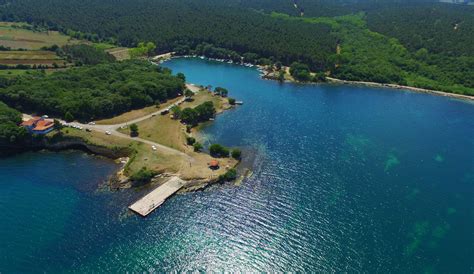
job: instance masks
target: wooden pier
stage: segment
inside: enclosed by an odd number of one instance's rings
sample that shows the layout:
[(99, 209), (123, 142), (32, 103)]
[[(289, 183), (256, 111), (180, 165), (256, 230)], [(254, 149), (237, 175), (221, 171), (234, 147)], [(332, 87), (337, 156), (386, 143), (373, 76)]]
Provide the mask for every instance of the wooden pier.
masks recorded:
[(172, 177), (166, 182), (130, 206), (129, 205), (129, 209), (144, 217), (151, 213), (151, 212), (157, 208), (169, 197), (176, 193), (180, 189), (182, 188), (185, 182), (177, 177)]

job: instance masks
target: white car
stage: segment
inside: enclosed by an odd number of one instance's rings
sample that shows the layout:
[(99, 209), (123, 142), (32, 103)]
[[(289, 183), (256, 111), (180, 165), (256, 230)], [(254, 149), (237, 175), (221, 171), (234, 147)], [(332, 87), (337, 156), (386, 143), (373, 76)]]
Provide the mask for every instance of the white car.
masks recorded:
[(105, 135), (111, 135), (111, 132), (109, 131), (104, 132), (107, 134)]
[(152, 150), (156, 151), (157, 149), (157, 147), (153, 145), (152, 148)]
[(93, 122), (89, 122), (88, 124), (91, 125), (95, 125), (97, 123)]

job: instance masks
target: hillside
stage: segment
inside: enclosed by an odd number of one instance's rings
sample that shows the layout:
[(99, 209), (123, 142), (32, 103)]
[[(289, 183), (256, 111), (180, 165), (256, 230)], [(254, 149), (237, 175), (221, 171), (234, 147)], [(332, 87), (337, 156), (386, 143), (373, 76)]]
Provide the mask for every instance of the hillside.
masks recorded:
[(349, 80), (372, 81), (408, 85), (462, 94), (474, 95), (474, 36), (474, 7), (422, 1), (386, 1), (364, 0), (357, 1), (265, 0), (197, 0), (143, 0), (136, 1), (124, 0), (85, 1), (61, 0), (39, 1), (31, 0), (3, 1), (4, 8), (0, 13), (2, 20), (15, 21), (25, 20), (29, 23), (65, 33), (75, 38), (85, 38), (96, 42), (105, 41), (128, 47), (136, 46), (139, 41), (152, 41), (157, 45), (156, 53), (177, 51), (181, 53), (194, 52), (215, 57), (224, 55), (233, 60), (245, 56), (264, 64), (280, 62), (284, 65), (290, 65), (296, 61), (307, 64), (313, 72), (324, 72), (331, 76)]

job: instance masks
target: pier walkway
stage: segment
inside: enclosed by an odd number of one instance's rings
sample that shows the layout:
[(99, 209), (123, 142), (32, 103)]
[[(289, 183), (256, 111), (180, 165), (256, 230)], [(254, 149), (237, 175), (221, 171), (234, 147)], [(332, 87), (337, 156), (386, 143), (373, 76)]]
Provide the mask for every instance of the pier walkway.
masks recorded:
[(144, 217), (151, 213), (154, 210), (160, 206), (167, 198), (171, 196), (175, 193), (182, 188), (185, 182), (177, 177), (172, 177), (166, 182), (130, 206), (129, 205), (129, 209), (135, 212)]

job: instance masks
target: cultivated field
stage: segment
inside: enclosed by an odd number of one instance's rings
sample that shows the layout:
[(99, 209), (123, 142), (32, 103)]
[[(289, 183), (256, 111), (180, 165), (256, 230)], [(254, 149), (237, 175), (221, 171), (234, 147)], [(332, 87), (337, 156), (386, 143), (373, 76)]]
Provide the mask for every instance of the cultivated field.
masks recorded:
[(54, 52), (46, 51), (38, 51), (0, 51), (0, 64), (11, 65), (23, 64), (24, 65), (46, 65), (51, 66), (55, 63), (59, 65), (64, 65), (64, 60), (60, 59)]
[(44, 47), (48, 47), (54, 45), (62, 46), (68, 44), (79, 43), (79, 41), (71, 38), (58, 32), (54, 31), (47, 31), (41, 32), (22, 28), (28, 24), (16, 23), (0, 22), (0, 45), (14, 49), (19, 49), (19, 48), (31, 50), (38, 50)]
[(106, 52), (107, 52), (113, 56), (119, 61), (126, 60), (130, 59), (131, 57), (129, 53), (129, 49), (128, 48), (119, 47), (115, 48), (107, 49)]
[[(56, 64), (61, 67), (67, 66), (64, 60), (58, 57), (54, 52), (40, 50), (44, 47), (50, 47), (54, 45), (60, 46), (83, 43), (93, 45), (108, 52), (118, 60), (122, 60), (131, 59), (127, 48), (117, 47), (113, 45), (105, 43), (92, 43), (88, 41), (78, 40), (55, 31), (39, 31), (33, 30), (32, 26), (25, 23), (20, 23), (0, 22), (0, 46), (11, 48), (13, 50), (7, 51), (0, 51), (0, 65), (16, 66), (17, 65), (42, 65), (51, 68)], [(10, 72), (10, 75), (15, 74)]]

